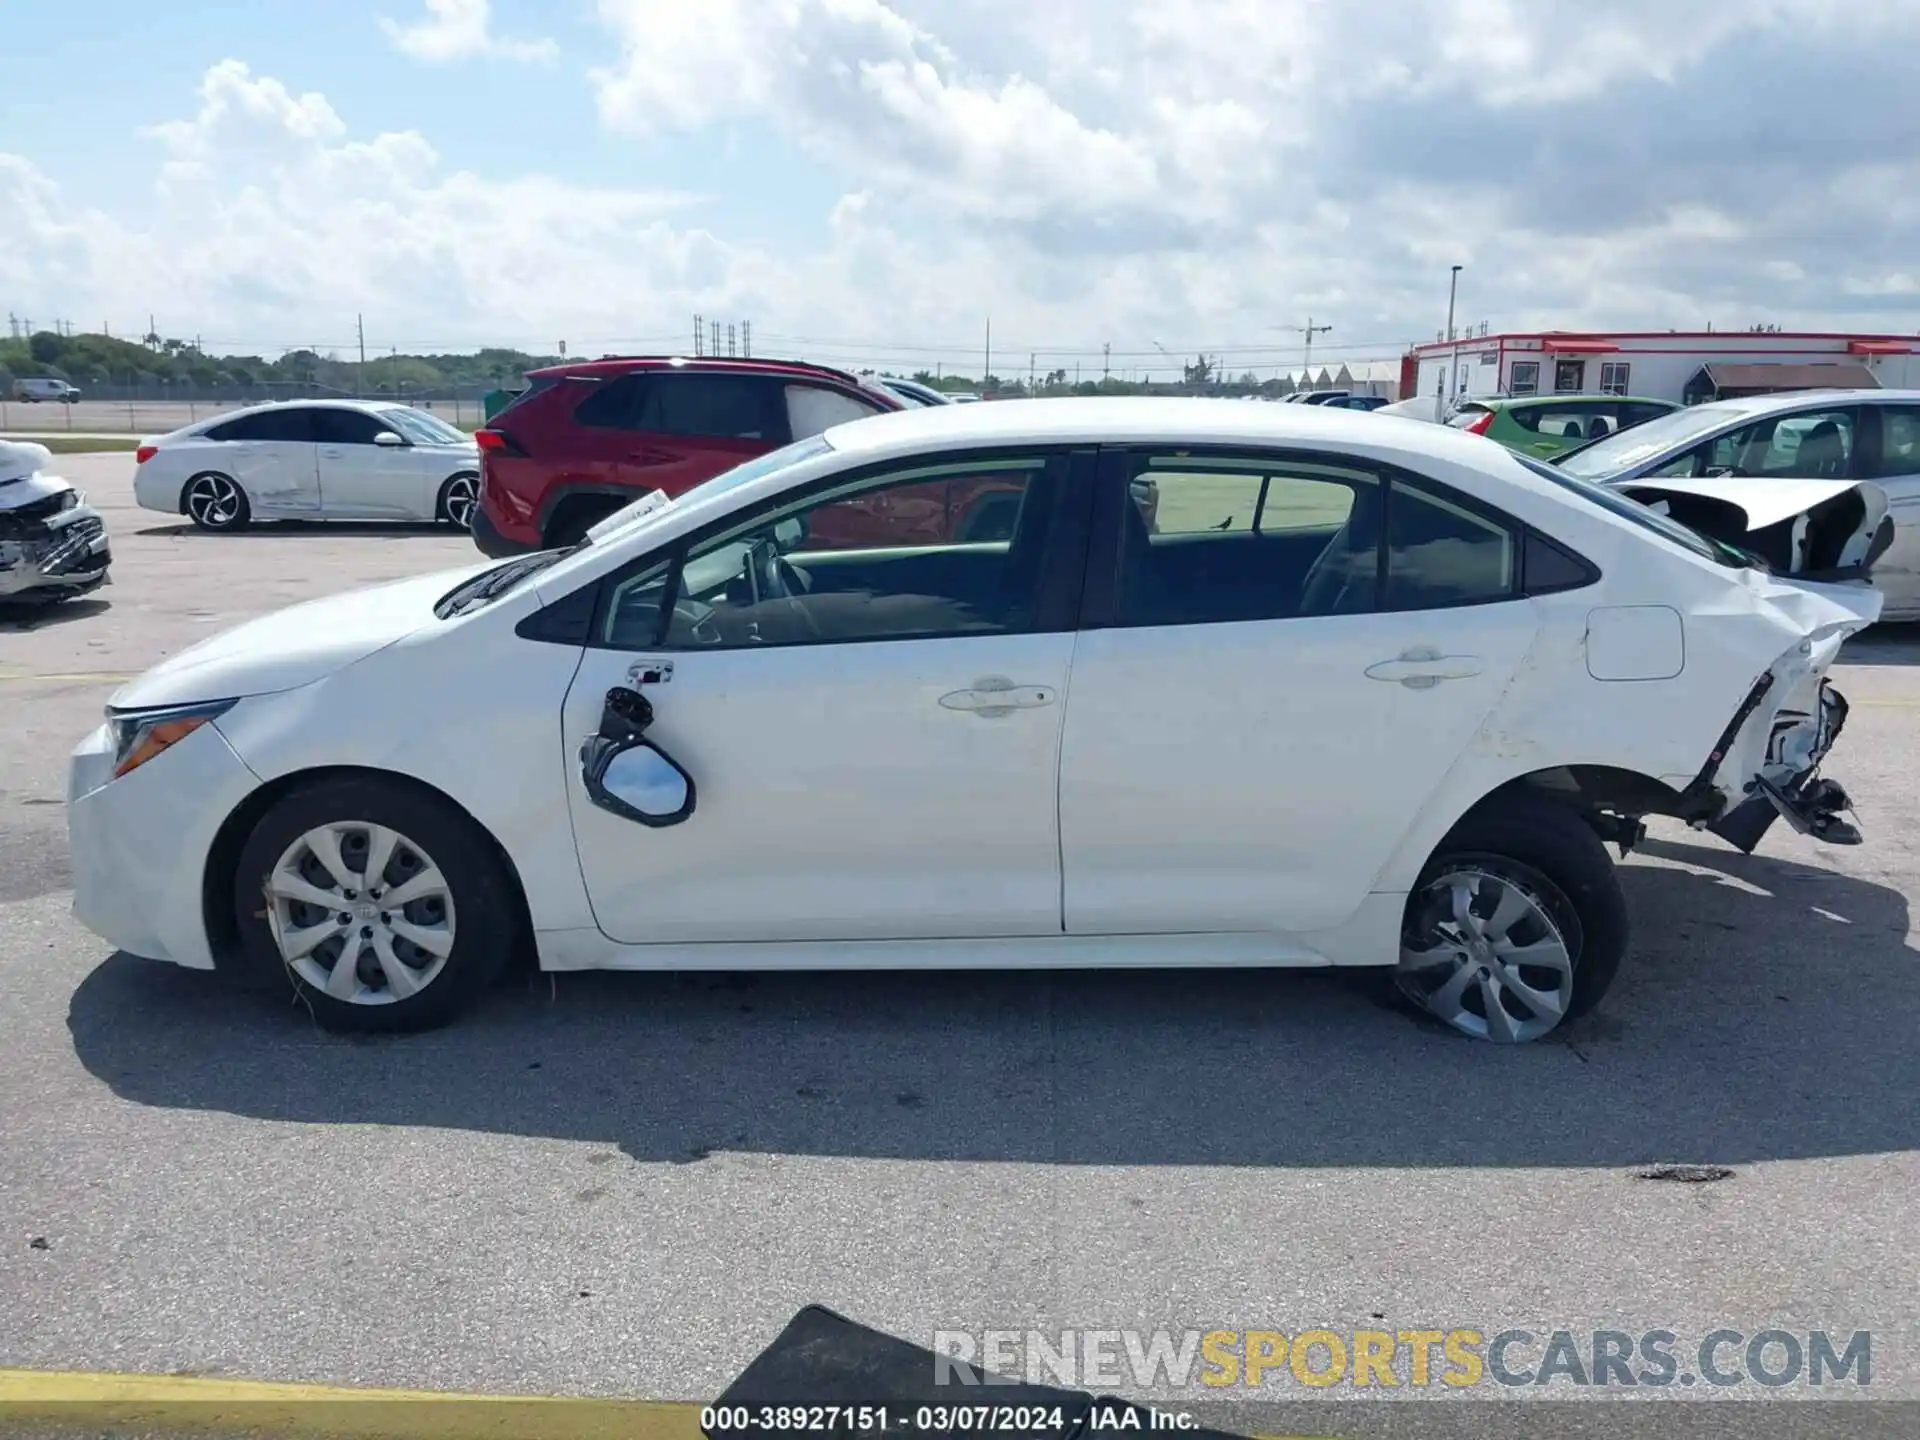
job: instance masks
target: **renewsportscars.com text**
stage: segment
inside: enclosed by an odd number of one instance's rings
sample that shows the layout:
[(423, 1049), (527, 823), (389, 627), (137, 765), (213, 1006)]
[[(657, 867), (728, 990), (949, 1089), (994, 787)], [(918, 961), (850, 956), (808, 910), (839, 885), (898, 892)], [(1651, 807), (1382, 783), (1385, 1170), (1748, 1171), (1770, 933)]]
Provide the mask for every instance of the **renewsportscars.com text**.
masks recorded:
[(1476, 1386), (1591, 1388), (1867, 1386), (1872, 1383), (1872, 1332), (1713, 1329), (1693, 1340), (1671, 1329), (1574, 1331), (1451, 1327), (1427, 1329), (1138, 1331), (1113, 1330), (934, 1332), (935, 1383), (958, 1386), (1019, 1382), (1086, 1388), (1185, 1388), (1346, 1387), (1383, 1389)]

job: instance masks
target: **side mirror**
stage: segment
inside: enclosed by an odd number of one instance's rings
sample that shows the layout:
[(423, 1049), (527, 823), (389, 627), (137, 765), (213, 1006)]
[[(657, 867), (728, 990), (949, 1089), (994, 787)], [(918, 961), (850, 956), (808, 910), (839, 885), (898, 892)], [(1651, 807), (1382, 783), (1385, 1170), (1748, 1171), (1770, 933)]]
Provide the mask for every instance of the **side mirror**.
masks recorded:
[(783, 554), (790, 552), (802, 544), (807, 535), (808, 528), (803, 517), (789, 517), (775, 523), (773, 530), (773, 540), (778, 551)]
[(403, 437), (392, 431), (380, 431), (374, 438), (374, 443), (379, 446), (388, 447), (404, 447), (407, 443)]
[(651, 705), (639, 691), (617, 686), (606, 695), (599, 734), (589, 738), (582, 749), (583, 781), (591, 801), (606, 811), (652, 828), (663, 828), (684, 822), (694, 811), (697, 790), (691, 776), (670, 755), (643, 735), (654, 717)]

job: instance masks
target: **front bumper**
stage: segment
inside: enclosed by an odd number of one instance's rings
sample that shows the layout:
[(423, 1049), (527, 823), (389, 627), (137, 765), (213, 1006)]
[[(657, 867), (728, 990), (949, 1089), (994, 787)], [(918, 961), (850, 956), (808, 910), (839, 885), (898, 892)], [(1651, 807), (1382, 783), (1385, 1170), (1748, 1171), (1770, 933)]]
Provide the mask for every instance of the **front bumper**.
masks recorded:
[(89, 507), (82, 506), (60, 513), (56, 523), (48, 523), (32, 534), (23, 527), (9, 538), (0, 539), (0, 598), (23, 595), (48, 596), (90, 588), (102, 582), (111, 564), (110, 546), (103, 519)]
[(208, 853), (224, 819), (260, 784), (215, 725), (207, 723), (162, 754), (116, 780), (112, 734), (104, 724), (79, 743), (70, 756), (67, 813), (74, 885), (73, 914), (88, 930), (127, 953), (198, 969), (215, 968), (203, 907), (203, 882)]

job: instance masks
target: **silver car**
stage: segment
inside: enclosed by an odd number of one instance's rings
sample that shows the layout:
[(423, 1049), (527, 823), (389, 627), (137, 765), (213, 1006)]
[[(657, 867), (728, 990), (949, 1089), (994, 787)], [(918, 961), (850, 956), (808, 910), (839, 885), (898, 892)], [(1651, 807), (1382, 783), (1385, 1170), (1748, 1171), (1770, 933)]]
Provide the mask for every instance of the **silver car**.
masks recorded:
[[(1883, 620), (1920, 620), (1920, 391), (1830, 389), (1724, 400), (1679, 410), (1565, 453), (1553, 462), (1558, 469), (1577, 478), (1634, 491), (1663, 491), (1677, 507), (1690, 503), (1681, 492), (1691, 490), (1697, 504), (1736, 501), (1745, 490), (1778, 492), (1784, 481), (1827, 482), (1837, 493), (1851, 488), (1840, 482), (1870, 481), (1883, 493), (1894, 533), (1889, 550), (1874, 564), (1873, 579), (1885, 596)], [(1781, 507), (1755, 507), (1757, 525)], [(1743, 488), (1742, 481), (1764, 482)]]

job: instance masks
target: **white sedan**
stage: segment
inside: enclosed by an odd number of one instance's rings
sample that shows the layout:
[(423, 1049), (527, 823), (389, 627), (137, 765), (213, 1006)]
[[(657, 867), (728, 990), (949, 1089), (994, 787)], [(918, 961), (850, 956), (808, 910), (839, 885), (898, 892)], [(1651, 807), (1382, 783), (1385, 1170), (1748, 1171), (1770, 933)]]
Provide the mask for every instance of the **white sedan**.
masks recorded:
[[(1494, 444), (1442, 427), (1318, 407), (1169, 399), (1096, 399), (912, 410), (848, 424), (753, 460), (679, 497), (638, 500), (573, 546), (346, 594), (259, 619), (184, 651), (121, 690), (72, 757), (68, 805), (78, 917), (132, 954), (293, 988), (331, 1026), (406, 1030), (442, 1023), (478, 997), (518, 951), (548, 970), (1112, 966), (1381, 967), (1399, 994), (1473, 1037), (1532, 1040), (1601, 998), (1628, 948), (1627, 913), (1605, 841), (1630, 848), (1648, 815), (1672, 816), (1750, 850), (1776, 816), (1826, 841), (1857, 843), (1844, 790), (1817, 773), (1846, 709), (1824, 677), (1843, 640), (1878, 617), (1869, 547), (1850, 541), (1791, 579), (1613, 492), (1527, 466)], [(984, 541), (966, 528), (989, 502), (1010, 524)], [(1148, 527), (1136, 498), (1150, 478), (1158, 524)]]
[(439, 522), (466, 527), (477, 496), (480, 460), (474, 439), (427, 412), (401, 404), (342, 400), (281, 402), (230, 412), (143, 442), (136, 453), (135, 496), (142, 508), (187, 516), (200, 529), (234, 531), (254, 520), (339, 519)]

